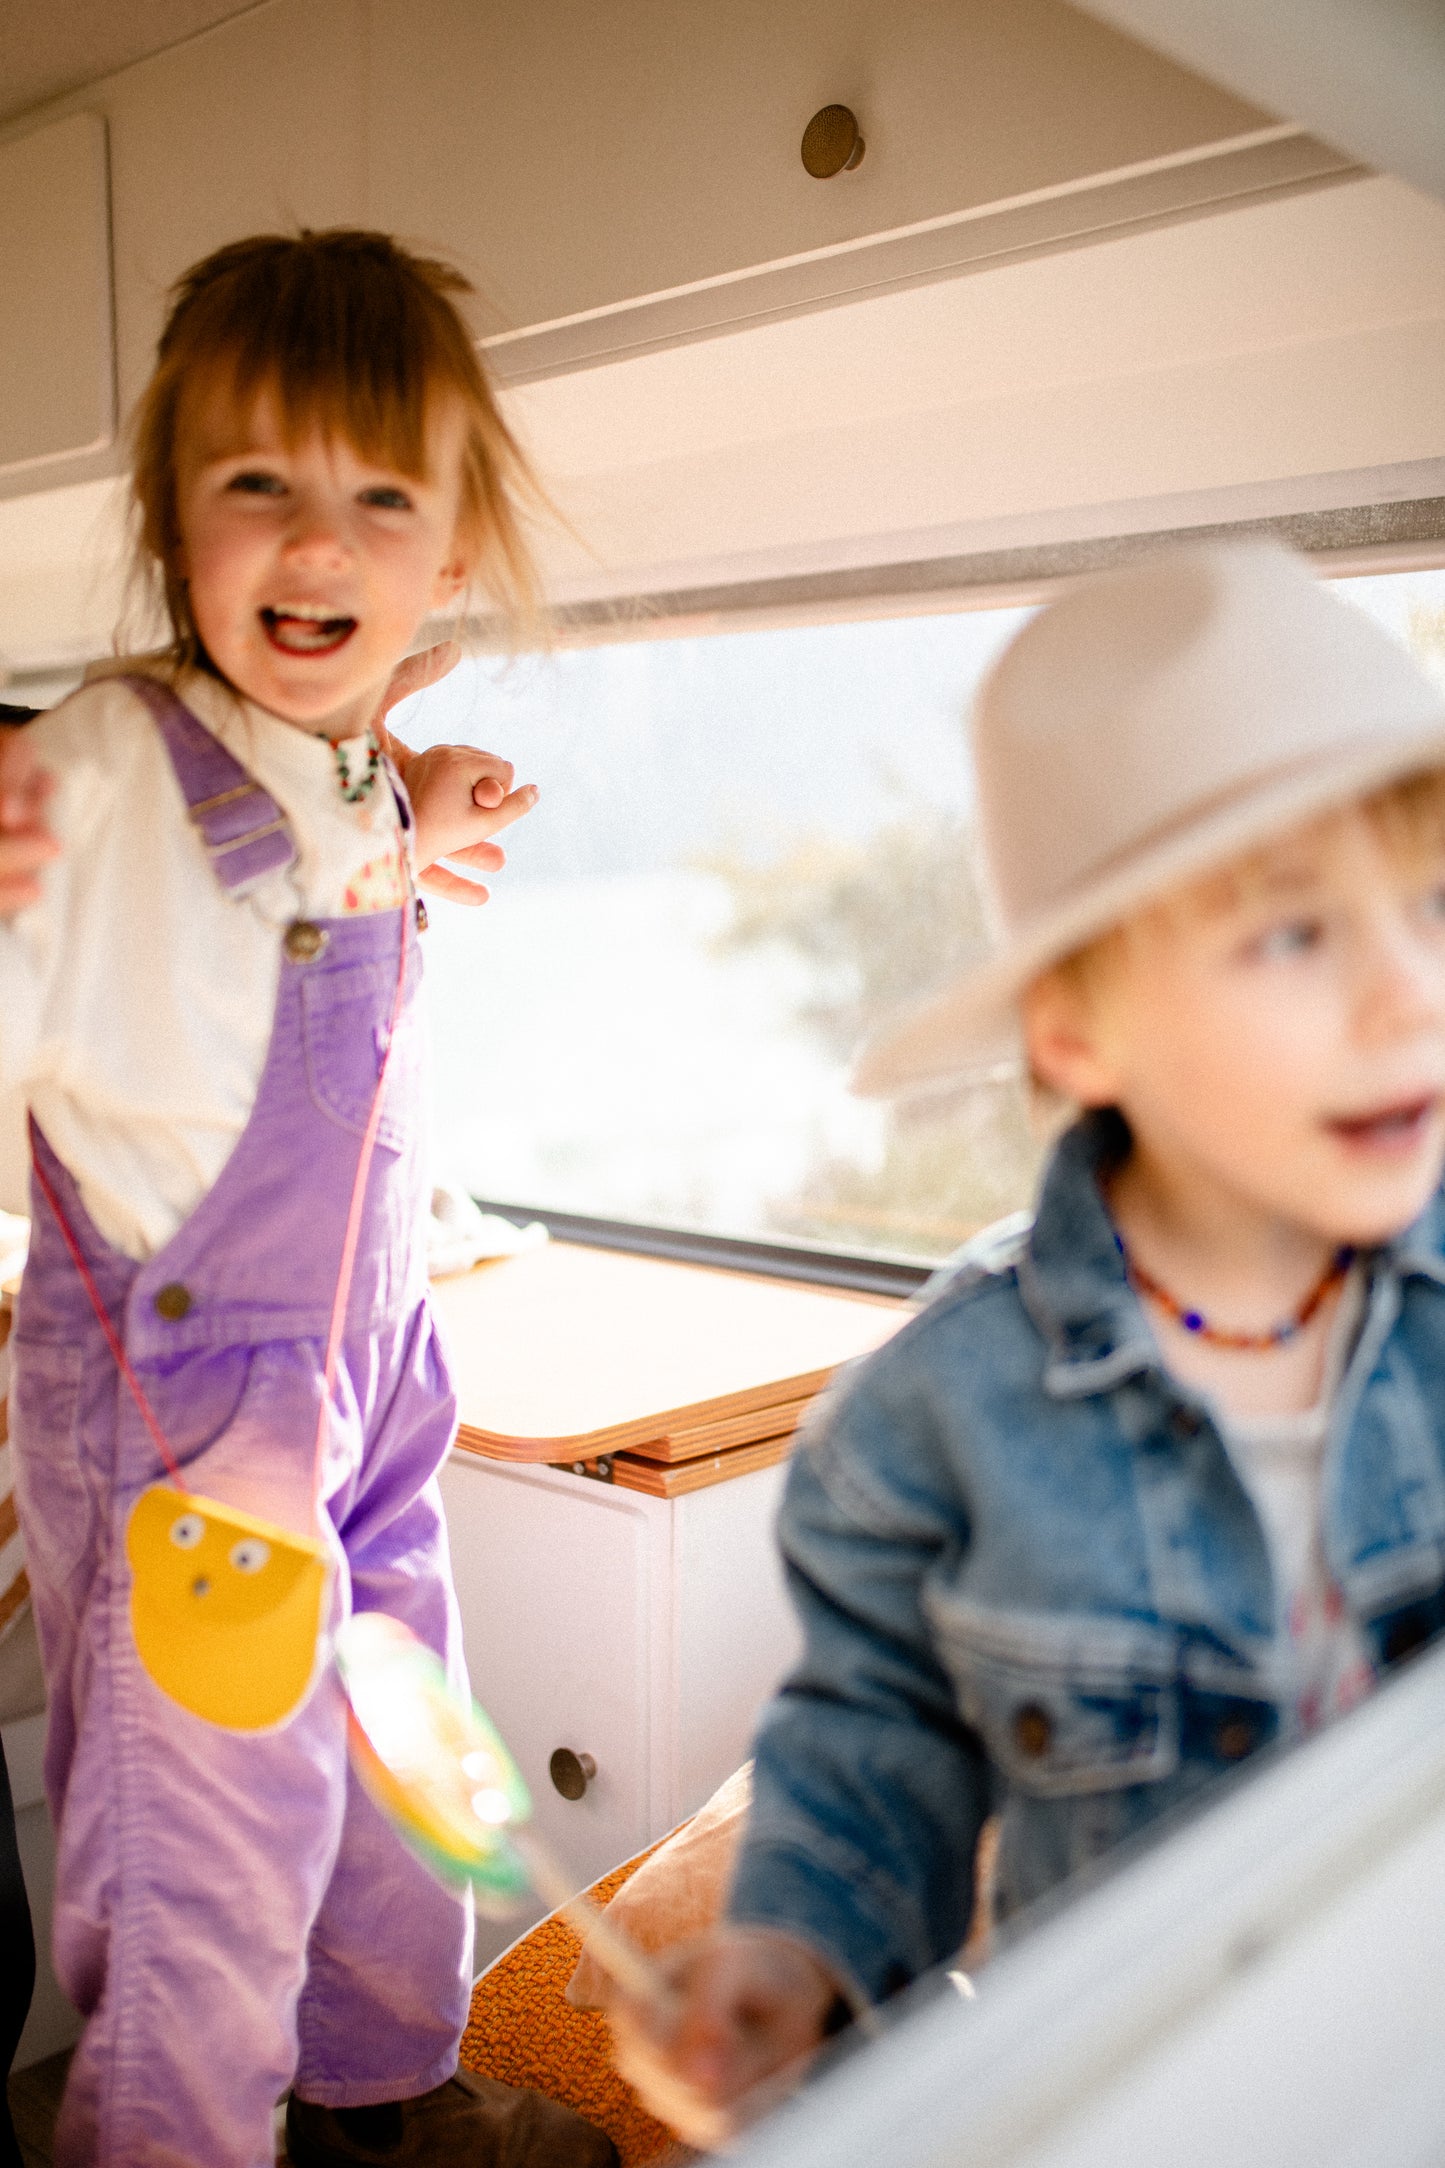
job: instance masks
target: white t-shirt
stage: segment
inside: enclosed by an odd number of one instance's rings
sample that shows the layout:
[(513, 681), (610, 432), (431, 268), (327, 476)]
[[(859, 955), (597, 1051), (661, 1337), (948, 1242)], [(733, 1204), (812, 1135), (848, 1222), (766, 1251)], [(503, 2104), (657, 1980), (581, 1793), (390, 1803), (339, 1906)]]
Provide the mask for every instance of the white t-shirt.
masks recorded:
[[(133, 1259), (148, 1258), (173, 1235), (213, 1184), (249, 1119), (267, 1052), (279, 978), (281, 930), (297, 917), (333, 917), (395, 908), (406, 892), (402, 831), (384, 773), (361, 801), (348, 804), (330, 744), (259, 709), (204, 672), (191, 672), (177, 686), (183, 701), (276, 801), (290, 819), (298, 856), (238, 898), (223, 890), (188, 815), (165, 743), (143, 702), (107, 674), (29, 726), (32, 744), (57, 783), (46, 810), (63, 855), (44, 871), (42, 900), (0, 922), (0, 1209), (28, 1210), (27, 1104), (77, 1183), (87, 1209), (105, 1237)], [(365, 738), (343, 745), (352, 777), (365, 772)]]
[(1362, 1277), (1357, 1267), (1346, 1282), (1332, 1327), (1321, 1398), (1310, 1410), (1287, 1415), (1253, 1416), (1221, 1415), (1221, 1429), (1230, 1457), (1256, 1508), (1266, 1536), (1275, 1579), (1277, 1643), (1286, 1674), (1279, 1683), (1301, 1731), (1310, 1732), (1356, 1704), (1369, 1693), (1376, 1677), (1364, 1640), (1327, 1565), (1323, 1537), (1324, 1462), (1333, 1402), (1360, 1324), (1364, 1295)]

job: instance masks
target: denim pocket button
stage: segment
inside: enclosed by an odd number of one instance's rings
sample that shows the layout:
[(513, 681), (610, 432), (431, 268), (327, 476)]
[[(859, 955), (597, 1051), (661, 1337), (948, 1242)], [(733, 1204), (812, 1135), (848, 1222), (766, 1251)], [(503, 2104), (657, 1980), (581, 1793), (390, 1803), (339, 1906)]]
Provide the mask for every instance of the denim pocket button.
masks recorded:
[(185, 1318), (192, 1308), (192, 1297), (188, 1289), (181, 1283), (166, 1283), (153, 1297), (153, 1306), (158, 1315), (169, 1322), (177, 1322)]
[(1222, 1720), (1214, 1735), (1214, 1749), (1222, 1760), (1233, 1762), (1244, 1759), (1254, 1748), (1257, 1738), (1255, 1726), (1246, 1719), (1237, 1717)]
[(1030, 1760), (1038, 1760), (1047, 1754), (1053, 1740), (1054, 1725), (1049, 1713), (1039, 1702), (1028, 1702), (1016, 1711), (1013, 1722), (1014, 1742), (1019, 1752)]

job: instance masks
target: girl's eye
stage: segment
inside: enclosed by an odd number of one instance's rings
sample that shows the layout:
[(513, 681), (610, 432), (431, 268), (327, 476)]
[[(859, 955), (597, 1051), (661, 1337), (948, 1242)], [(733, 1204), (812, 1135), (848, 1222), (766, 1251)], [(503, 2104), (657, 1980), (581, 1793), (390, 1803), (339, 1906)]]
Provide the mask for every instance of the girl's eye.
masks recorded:
[(391, 485), (376, 485), (361, 492), (361, 501), (372, 508), (405, 511), (411, 509), (412, 500), (405, 490)]
[(284, 492), (285, 485), (280, 477), (264, 470), (245, 470), (233, 476), (227, 485), (228, 490), (239, 494), (278, 495)]
[(1256, 939), (1252, 946), (1255, 955), (1265, 961), (1285, 960), (1308, 954), (1318, 947), (1323, 937), (1323, 926), (1318, 920), (1300, 919), (1281, 923), (1270, 928)]

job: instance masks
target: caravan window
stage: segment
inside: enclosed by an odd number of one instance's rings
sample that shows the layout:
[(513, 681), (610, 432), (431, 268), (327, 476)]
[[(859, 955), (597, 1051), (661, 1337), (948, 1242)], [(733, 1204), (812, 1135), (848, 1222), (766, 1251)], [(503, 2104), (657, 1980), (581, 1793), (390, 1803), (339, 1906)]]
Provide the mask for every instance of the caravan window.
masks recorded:
[[(485, 911), (434, 910), (429, 940), (440, 1172), (490, 1201), (924, 1261), (946, 1255), (980, 1226), (1029, 1199), (1040, 1149), (1017, 1077), (994, 1068), (959, 1090), (894, 1111), (851, 1097), (849, 1055), (863, 1032), (963, 961), (984, 936), (969, 826), (971, 788), (961, 721), (981, 677), (1028, 612), (1010, 607), (689, 635), (610, 638), (543, 657), (473, 657), (398, 724), (419, 741), (463, 736), (502, 752), (543, 789), (539, 809), (508, 838), (509, 865)], [(1445, 672), (1445, 571), (1348, 579), (1341, 587)]]

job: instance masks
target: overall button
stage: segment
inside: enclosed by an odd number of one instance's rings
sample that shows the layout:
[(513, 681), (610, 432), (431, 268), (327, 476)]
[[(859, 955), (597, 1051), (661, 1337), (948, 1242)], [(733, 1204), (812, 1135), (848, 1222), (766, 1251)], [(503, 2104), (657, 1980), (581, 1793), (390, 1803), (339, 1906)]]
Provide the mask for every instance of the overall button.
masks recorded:
[(283, 938), (283, 946), (286, 954), (293, 962), (302, 963), (315, 959), (326, 947), (329, 937), (325, 929), (309, 921), (298, 919), (288, 927)]
[(1257, 1742), (1256, 1728), (1247, 1718), (1235, 1717), (1222, 1720), (1214, 1735), (1214, 1749), (1221, 1759), (1230, 1762), (1242, 1760), (1251, 1753)]
[(418, 933), (423, 933), (428, 930), (429, 920), (426, 904), (422, 898), (417, 897), (415, 907), (415, 922)]
[(153, 1305), (157, 1313), (167, 1321), (176, 1322), (186, 1317), (192, 1307), (192, 1297), (188, 1289), (181, 1283), (166, 1283), (154, 1296)]
[(1038, 1702), (1030, 1702), (1020, 1707), (1015, 1714), (1012, 1727), (1014, 1742), (1020, 1753), (1029, 1759), (1040, 1759), (1047, 1753), (1052, 1743), (1054, 1726), (1049, 1712)]

